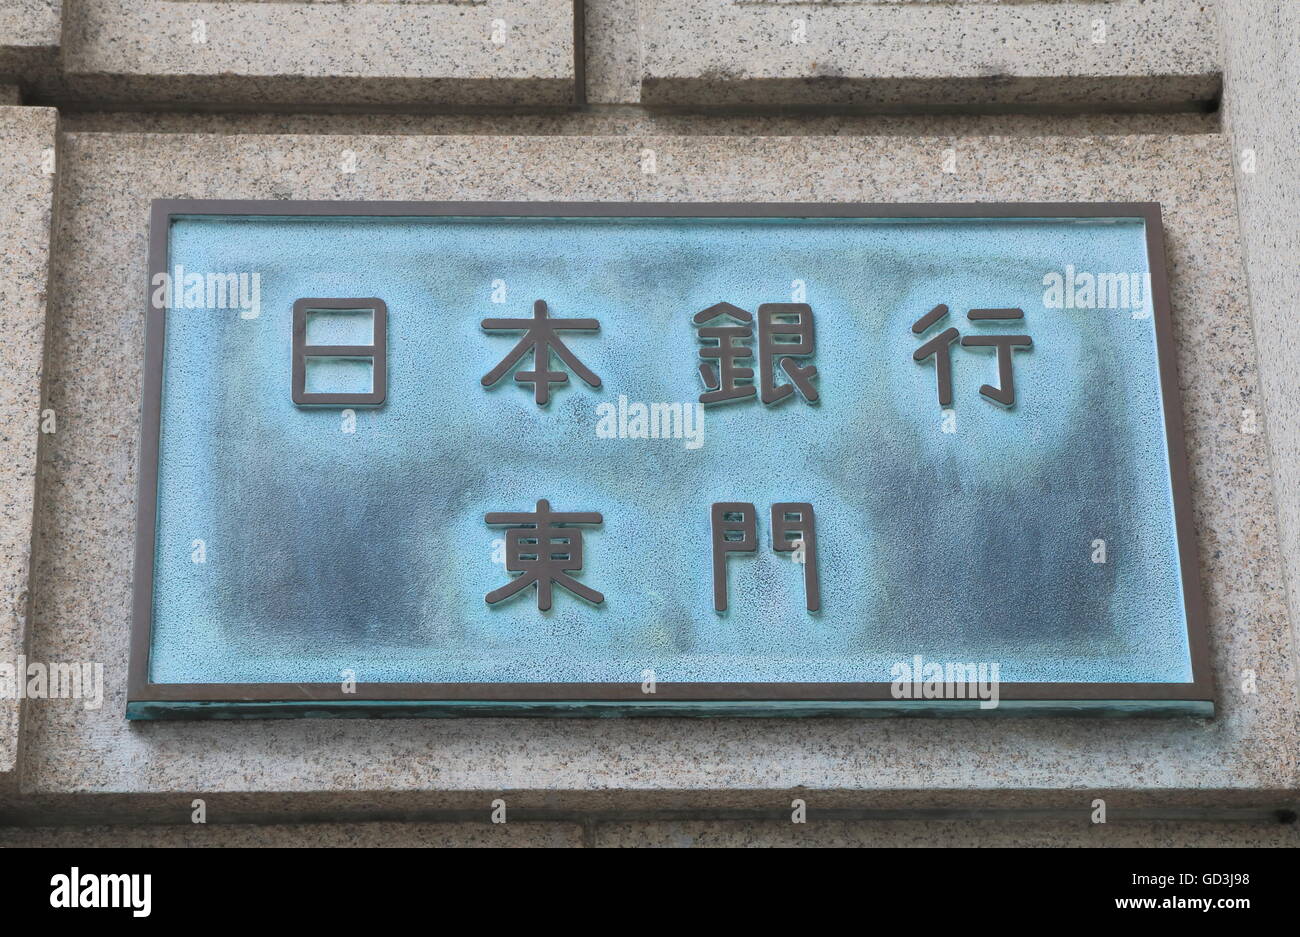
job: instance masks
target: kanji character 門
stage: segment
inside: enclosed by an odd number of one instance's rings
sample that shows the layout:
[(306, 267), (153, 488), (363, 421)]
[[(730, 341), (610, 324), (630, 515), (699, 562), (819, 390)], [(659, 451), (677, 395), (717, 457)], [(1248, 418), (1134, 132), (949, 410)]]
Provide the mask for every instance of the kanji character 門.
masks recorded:
[[(711, 530), (712, 564), (715, 612), (724, 613), (728, 607), (727, 561), (730, 553), (755, 553), (757, 549), (757, 521), (755, 504), (747, 502), (716, 502), (711, 507)], [(795, 560), (804, 566), (806, 609), (817, 613), (822, 608), (817, 563), (817, 540), (814, 509), (809, 502), (778, 502), (771, 505), (772, 547), (776, 553), (792, 553)]]

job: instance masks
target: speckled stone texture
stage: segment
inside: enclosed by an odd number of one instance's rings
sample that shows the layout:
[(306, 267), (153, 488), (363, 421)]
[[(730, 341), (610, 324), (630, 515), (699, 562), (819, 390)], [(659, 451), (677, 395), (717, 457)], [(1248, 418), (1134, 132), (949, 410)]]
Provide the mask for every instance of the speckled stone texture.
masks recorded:
[[(1050, 802), (1077, 806), (1103, 790), (1118, 802), (1290, 804), (1297, 778), (1296, 700), (1265, 437), (1240, 432), (1240, 409), (1260, 406), (1251, 325), (1239, 253), (1230, 160), (1221, 136), (986, 136), (957, 139), (942, 121), (919, 135), (876, 137), (400, 137), (71, 133), (65, 136), (63, 199), (57, 238), (50, 395), (65, 416), (48, 461), (34, 625), (34, 650), (45, 659), (103, 661), (109, 690), (103, 710), (88, 712), (68, 702), (32, 707), (24, 785), (29, 792), (368, 792), (366, 799), (401, 807), (404, 796), (471, 800), (506, 789), (539, 802), (563, 793), (572, 807), (673, 794), (725, 805), (800, 788), (845, 803), (877, 806), (960, 801), (987, 806)], [(1219, 695), (1216, 719), (1043, 720), (521, 720), (178, 723), (128, 724), (123, 717), (128, 637), (147, 219), (149, 198), (772, 200), (770, 201), (1153, 200), (1164, 205), (1192, 484)], [(361, 171), (338, 173), (339, 153), (355, 150)], [(944, 149), (957, 148), (957, 173), (942, 172)], [(642, 172), (642, 150), (655, 150), (658, 173)], [(1246, 671), (1253, 671), (1257, 692), (1242, 691)]]
[(193, 848), (216, 847), (340, 848), (554, 847), (639, 848), (956, 847), (979, 848), (1073, 847), (1077, 848), (1292, 847), (1300, 846), (1300, 827), (1272, 822), (1222, 822), (1206, 821), (1089, 823), (1085, 820), (1072, 821), (1030, 819), (1002, 821), (904, 821), (864, 822), (812, 821), (801, 824), (771, 821), (605, 821), (583, 825), (571, 822), (364, 823), (267, 825), (108, 826), (0, 828), (0, 848)]
[[(14, 668), (25, 648), (30, 614), (30, 579), (38, 469), (39, 431), (46, 330), (51, 231), (55, 188), (55, 153), (58, 115), (50, 109), (0, 107), (0, 257), (0, 370), (0, 661)], [(20, 701), (0, 698), (0, 789), (11, 779), (20, 747)]]
[(1207, 822), (1111, 822), (1095, 825), (1087, 821), (1035, 820), (1005, 821), (925, 821), (765, 823), (713, 822), (610, 823), (597, 825), (591, 845), (601, 848), (791, 848), (806, 847), (829, 848), (1075, 848), (1300, 847), (1300, 835), (1295, 824)]
[(611, 107), (578, 112), (534, 114), (247, 114), (73, 111), (60, 115), (64, 131), (245, 134), (251, 133), (357, 135), (371, 134), (521, 136), (539, 135), (626, 136), (638, 139), (644, 136), (918, 136), (925, 137), (1150, 135), (1155, 134), (1218, 134), (1218, 115), (1199, 113), (1143, 114), (1001, 115), (947, 115), (940, 120), (932, 115), (792, 115), (684, 114), (650, 111), (635, 107)]
[(1195, 106), (1213, 100), (1221, 87), (1212, 0), (1014, 3), (746, 5), (727, 0), (644, 0), (640, 4), (642, 103), (652, 107), (772, 109), (815, 106), (877, 110), (917, 107), (1039, 107), (1164, 109)]
[(52, 72), (55, 68), (60, 41), (62, 0), (0, 0), (0, 79), (28, 79)]
[(339, 107), (402, 106), (411, 108), (571, 106), (574, 100), (574, 24), (572, 0), (487, 0), (481, 3), (412, 3), (314, 4), (223, 2), (181, 4), (164, 0), (78, 0), (67, 9), (63, 54), (67, 83), (60, 93), (64, 98), (151, 104), (197, 103), (207, 108), (274, 106)]
[(411, 823), (380, 822), (360, 824), (246, 825), (190, 824), (183, 826), (89, 827), (73, 828), (0, 828), (0, 848), (87, 848), (110, 847), (143, 848), (264, 847), (287, 848), (569, 848), (583, 845), (583, 830), (578, 824), (549, 822)]
[(1241, 220), (1241, 238), (1248, 279), (1267, 421), (1263, 428), (1272, 449), (1279, 523), (1290, 588), (1292, 623), (1300, 622), (1300, 461), (1300, 320), (1297, 316), (1300, 279), (1300, 173), (1294, 164), (1300, 145), (1300, 4), (1291, 0), (1224, 0), (1221, 10), (1226, 67), (1225, 118), (1232, 145)]
[(585, 0), (585, 33), (586, 99), (591, 104), (634, 104), (639, 102), (641, 77), (638, 20), (638, 0)]

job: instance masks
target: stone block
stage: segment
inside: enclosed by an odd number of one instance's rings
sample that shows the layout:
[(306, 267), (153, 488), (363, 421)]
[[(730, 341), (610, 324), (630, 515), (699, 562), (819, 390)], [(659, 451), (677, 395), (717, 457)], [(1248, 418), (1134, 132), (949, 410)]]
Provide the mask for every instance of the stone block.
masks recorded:
[(0, 784), (15, 768), (21, 743), (22, 702), (10, 693), (21, 656), (26, 651), (30, 610), (30, 583), (41, 432), (47, 305), (55, 192), (57, 113), (45, 108), (0, 107), (0, 253), (6, 260), (0, 268), (0, 554), (0, 667), (7, 667), (6, 691), (0, 698)]
[(658, 108), (771, 110), (821, 108), (883, 112), (910, 109), (1186, 109), (1206, 106), (1219, 96), (1220, 73), (1213, 7), (1207, 0), (1119, 0), (1103, 3), (1050, 0), (1046, 2), (878, 3), (874, 2), (748, 3), (735, 0), (659, 0), (640, 4), (642, 104)]
[(1300, 145), (1300, 107), (1295, 90), (1300, 84), (1300, 5), (1286, 0), (1225, 0), (1222, 6), (1226, 75), (1224, 118), (1232, 144), (1241, 223), (1240, 237), (1246, 266), (1260, 367), (1260, 377), (1268, 414), (1267, 426), (1260, 426), (1272, 449), (1280, 530), (1290, 589), (1293, 624), (1300, 612), (1300, 463), (1300, 390), (1295, 379), (1300, 370), (1300, 320), (1296, 317), (1300, 283), (1300, 175), (1294, 167), (1294, 155)]
[(62, 0), (0, 0), (0, 79), (26, 82), (48, 76), (55, 70), (60, 43), (61, 27), (60, 23)]
[(397, 107), (408, 109), (567, 107), (573, 105), (575, 92), (574, 17), (572, 0), (421, 0), (405, 3), (260, 3), (241, 0), (181, 4), (167, 0), (81, 0), (68, 9), (63, 54), (68, 98), (139, 106), (198, 105), (206, 109), (297, 108), (351, 109)]
[[(919, 129), (911, 136), (820, 137), (340, 136), (73, 133), (66, 135), (51, 341), (52, 404), (71, 416), (50, 444), (32, 650), (41, 660), (103, 661), (109, 690), (102, 710), (58, 700), (31, 707), (24, 778), (31, 793), (314, 792), (346, 794), (464, 797), (477, 803), (494, 790), (537, 799), (566, 793), (575, 807), (604, 797), (623, 804), (658, 795), (697, 796), (725, 806), (742, 793), (769, 803), (800, 787), (852, 805), (953, 802), (1014, 806), (1049, 798), (1054, 805), (1086, 804), (1099, 791), (1123, 805), (1148, 797), (1165, 804), (1287, 804), (1300, 761), (1293, 668), (1266, 439), (1241, 430), (1241, 407), (1262, 407), (1237, 229), (1230, 156), (1221, 136), (1193, 134), (952, 137)], [(131, 726), (124, 718), (148, 213), (151, 198), (752, 201), (1156, 201), (1163, 206), (1194, 508), (1219, 700), (1215, 719), (783, 720), (584, 719), (157, 723)], [(356, 173), (339, 172), (339, 153), (357, 154)], [(949, 149), (955, 151), (955, 173), (941, 170)], [(644, 172), (646, 149), (655, 152), (655, 173)], [(122, 298), (106, 313), (105, 296)]]

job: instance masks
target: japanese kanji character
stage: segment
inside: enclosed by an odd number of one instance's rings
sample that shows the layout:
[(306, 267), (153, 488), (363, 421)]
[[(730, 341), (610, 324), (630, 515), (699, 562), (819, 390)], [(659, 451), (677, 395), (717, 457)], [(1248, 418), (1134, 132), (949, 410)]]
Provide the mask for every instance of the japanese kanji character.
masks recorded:
[[(693, 320), (698, 327), (724, 315), (746, 325), (711, 326), (699, 328), (699, 337), (717, 342), (701, 346), (699, 372), (707, 390), (698, 399), (706, 406), (731, 402), (755, 396), (753, 368), (736, 366), (737, 359), (753, 359), (752, 347), (737, 342), (752, 339), (752, 314), (727, 302), (720, 302), (696, 314)], [(716, 361), (719, 366), (716, 370), (710, 361)]]
[[(915, 350), (913, 357), (915, 361), (920, 362), (931, 356), (935, 358), (939, 405), (946, 408), (951, 405), (953, 397), (951, 359), (949, 347), (959, 336), (958, 329), (950, 327)], [(917, 335), (921, 335), (937, 322), (946, 317), (949, 311), (947, 305), (941, 303), (912, 325), (912, 331)]]
[[(798, 364), (795, 357), (810, 357), (814, 352), (814, 326), (811, 306), (805, 303), (765, 303), (758, 306), (759, 330), (761, 401), (765, 404), (777, 403), (792, 393), (795, 385), (808, 403), (816, 403), (819, 398), (818, 392), (812, 385), (810, 380), (818, 374), (815, 366)], [(777, 386), (774, 380), (778, 357), (782, 369), (794, 383)]]
[(537, 500), (535, 513), (521, 512), (492, 512), (485, 515), (486, 525), (511, 527), (506, 536), (506, 570), (521, 574), (508, 584), (487, 594), (485, 598), (488, 604), (495, 604), (536, 583), (537, 604), (538, 610), (547, 611), (552, 607), (552, 585), (557, 584), (588, 601), (598, 605), (604, 601), (604, 595), (589, 588), (567, 574), (581, 569), (583, 565), (583, 549), (582, 532), (567, 525), (597, 525), (603, 522), (602, 514), (594, 512), (551, 512), (549, 500)]
[[(719, 502), (713, 504), (711, 510), (713, 587), (715, 612), (726, 612), (728, 605), (727, 560), (731, 552), (755, 553), (757, 548), (757, 522), (755, 506), (747, 502)], [(772, 549), (778, 553), (792, 553), (795, 561), (804, 565), (805, 596), (807, 611), (818, 612), (821, 606), (817, 566), (817, 541), (814, 510), (808, 502), (781, 502), (772, 504)]]
[[(1015, 348), (1032, 348), (1032, 339), (1027, 335), (975, 335), (961, 337), (960, 342), (963, 347), (993, 347), (997, 350), (1000, 386), (982, 385), (979, 392), (992, 401), (1007, 407), (1013, 406), (1015, 401), (1012, 367), (1012, 353)], [(959, 336), (958, 329), (949, 327), (915, 350), (913, 357), (918, 362), (935, 356), (939, 403), (941, 407), (950, 407), (953, 397), (950, 346)], [(1001, 308), (997, 309), (972, 309), (967, 316), (973, 321), (1008, 320), (1023, 320), (1023, 311), (1018, 308)], [(913, 324), (912, 331), (919, 336), (947, 315), (950, 309), (941, 303)]]
[[(1029, 335), (978, 335), (961, 337), (962, 346), (991, 346), (997, 349), (1000, 387), (985, 384), (981, 386), (980, 393), (989, 399), (1006, 407), (1013, 406), (1015, 400), (1012, 361), (1013, 348), (1032, 348), (1032, 340)], [(974, 309), (969, 312), (968, 317), (974, 321), (1001, 320), (1023, 320), (1023, 311), (1018, 308)]]
[(725, 612), (728, 606), (727, 563), (728, 554), (734, 552), (755, 553), (757, 544), (755, 507), (752, 503), (730, 502), (719, 502), (712, 505), (711, 514), (712, 542), (712, 563), (715, 612)]
[(806, 603), (807, 611), (820, 611), (820, 590), (817, 565), (817, 540), (814, 510), (811, 504), (804, 502), (774, 503), (771, 508), (772, 540), (774, 552), (793, 552), (795, 560), (803, 565)]
[(546, 302), (538, 300), (534, 303), (533, 319), (504, 319), (490, 318), (482, 320), (481, 327), (487, 331), (524, 331), (525, 335), (503, 361), (480, 380), (484, 387), (495, 384), (531, 350), (533, 357), (533, 370), (516, 372), (515, 382), (534, 385), (536, 404), (544, 406), (549, 402), (551, 385), (568, 383), (567, 373), (549, 370), (550, 355), (552, 351), (591, 387), (601, 387), (600, 378), (583, 365), (558, 336), (558, 331), (578, 331), (595, 332), (599, 330), (599, 323), (595, 318), (548, 319)]

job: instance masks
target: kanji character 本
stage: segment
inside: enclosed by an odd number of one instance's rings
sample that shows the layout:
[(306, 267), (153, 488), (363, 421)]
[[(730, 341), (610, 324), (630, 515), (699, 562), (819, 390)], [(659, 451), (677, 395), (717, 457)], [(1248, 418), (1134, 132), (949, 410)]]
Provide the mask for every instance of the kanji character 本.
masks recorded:
[(490, 318), (482, 320), (481, 327), (486, 331), (525, 331), (524, 336), (509, 354), (480, 381), (485, 387), (494, 385), (531, 350), (533, 357), (533, 370), (516, 372), (515, 382), (534, 385), (536, 404), (544, 406), (550, 401), (550, 385), (567, 383), (569, 378), (566, 372), (549, 370), (551, 351), (591, 387), (601, 387), (600, 378), (583, 365), (558, 336), (558, 331), (599, 331), (598, 319), (590, 318), (558, 319), (548, 318), (546, 302), (537, 299), (534, 304), (533, 319), (506, 319)]
[(535, 582), (538, 610), (547, 611), (552, 607), (552, 585), (557, 584), (593, 604), (603, 604), (604, 595), (589, 588), (567, 574), (583, 567), (583, 547), (582, 532), (569, 525), (600, 525), (604, 520), (598, 512), (551, 512), (549, 501), (543, 499), (536, 502), (536, 512), (490, 512), (485, 515), (485, 522), (490, 526), (511, 527), (506, 536), (506, 570), (521, 574), (508, 584), (487, 594), (484, 599), (491, 605), (513, 596)]
[[(753, 368), (736, 366), (737, 359), (753, 359), (752, 346), (738, 342), (752, 340), (752, 314), (727, 302), (720, 302), (694, 315), (694, 324), (701, 327), (698, 332), (700, 338), (710, 340), (715, 343), (702, 346), (699, 352), (699, 372), (707, 390), (698, 399), (706, 406), (738, 401), (754, 396)], [(745, 325), (704, 326), (723, 315)], [(713, 366), (712, 361), (717, 361), (717, 369)]]
[[(791, 394), (796, 385), (807, 403), (816, 403), (820, 395), (810, 382), (817, 374), (816, 366), (800, 365), (795, 359), (799, 357), (810, 357), (814, 352), (814, 338), (813, 315), (811, 306), (805, 303), (765, 303), (758, 306), (759, 328), (761, 399), (764, 404), (777, 403)], [(777, 358), (781, 368), (794, 383), (777, 386), (774, 381)]]

